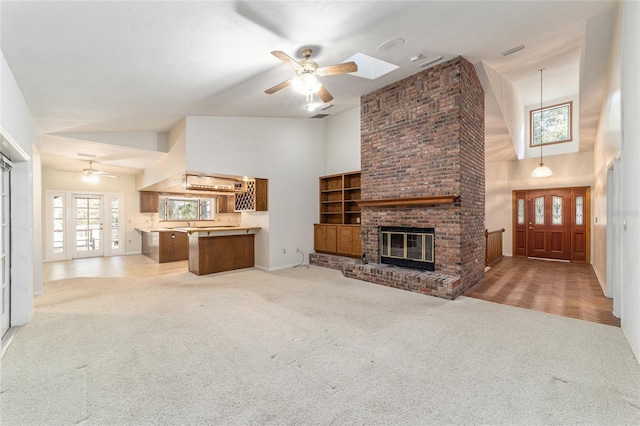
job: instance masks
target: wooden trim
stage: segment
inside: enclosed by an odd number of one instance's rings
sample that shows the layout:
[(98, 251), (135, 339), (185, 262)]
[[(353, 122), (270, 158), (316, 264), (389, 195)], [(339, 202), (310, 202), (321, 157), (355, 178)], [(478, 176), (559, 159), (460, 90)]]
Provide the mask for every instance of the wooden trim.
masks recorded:
[(502, 243), (504, 230), (506, 229), (502, 228), (501, 229), (494, 231), (489, 232), (489, 231), (485, 229), (485, 243), (486, 247), (485, 254), (485, 266), (488, 266), (492, 264), (503, 257), (503, 245)]
[(421, 205), (442, 204), (453, 203), (459, 200), (461, 196), (455, 195), (442, 195), (440, 196), (410, 197), (402, 198), (371, 199), (367, 200), (361, 200), (357, 201), (358, 205), (365, 207), (399, 206), (412, 205)]

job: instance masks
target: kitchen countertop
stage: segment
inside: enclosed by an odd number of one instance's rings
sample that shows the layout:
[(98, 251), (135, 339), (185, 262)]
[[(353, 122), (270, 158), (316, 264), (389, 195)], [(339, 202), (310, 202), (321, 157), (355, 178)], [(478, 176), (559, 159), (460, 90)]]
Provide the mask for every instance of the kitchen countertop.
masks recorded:
[(251, 231), (256, 231), (261, 229), (261, 227), (226, 226), (208, 226), (206, 227), (188, 227), (166, 228), (161, 227), (155, 228), (134, 228), (138, 231), (143, 232), (185, 232), (189, 234), (200, 233), (206, 233), (208, 236), (211, 233), (225, 233), (241, 231), (246, 231), (247, 234)]

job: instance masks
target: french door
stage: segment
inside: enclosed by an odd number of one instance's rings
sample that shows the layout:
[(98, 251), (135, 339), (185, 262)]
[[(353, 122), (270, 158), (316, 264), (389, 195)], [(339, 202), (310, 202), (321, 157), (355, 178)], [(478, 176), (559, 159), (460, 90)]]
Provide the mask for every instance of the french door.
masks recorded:
[(590, 192), (588, 187), (540, 189), (513, 192), (513, 244), (515, 256), (522, 256), (579, 262), (589, 262), (590, 236), (589, 237)]
[(2, 157), (0, 159), (0, 188), (1, 192), (0, 199), (0, 276), (2, 296), (0, 337), (4, 336), (10, 327), (11, 286), (10, 237), (11, 206), (10, 187), (10, 176), (11, 164)]
[(99, 195), (74, 195), (74, 233), (75, 239), (74, 246), (74, 258), (96, 257), (104, 255), (103, 220), (103, 196)]
[(121, 255), (125, 253), (124, 194), (120, 193), (85, 193), (79, 192), (46, 190), (46, 261), (68, 260), (78, 258)]

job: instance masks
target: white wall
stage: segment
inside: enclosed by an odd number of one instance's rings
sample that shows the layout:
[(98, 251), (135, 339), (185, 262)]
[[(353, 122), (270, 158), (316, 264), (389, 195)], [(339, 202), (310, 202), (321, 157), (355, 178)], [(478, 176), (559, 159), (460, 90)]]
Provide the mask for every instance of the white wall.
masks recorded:
[(622, 144), (623, 182), (623, 198), (624, 220), (626, 224), (623, 228), (623, 265), (622, 314), (621, 319), (623, 331), (628, 339), (637, 359), (640, 360), (640, 203), (638, 184), (640, 180), (640, 118), (640, 31), (640, 2), (626, 0), (623, 4), (622, 67), (622, 82), (623, 140)]
[(186, 169), (186, 118), (178, 121), (170, 130), (168, 134), (168, 153), (161, 158), (150, 165), (141, 173), (136, 176), (136, 189), (140, 190), (150, 185), (152, 185), (164, 179), (183, 173)]
[[(32, 185), (33, 217), (32, 221), (33, 225), (33, 238), (34, 242), (33, 251), (33, 265), (42, 265), (43, 257), (43, 253), (41, 249), (44, 245), (43, 241), (43, 204), (41, 203), (42, 185), (42, 172), (41, 157), (34, 146), (32, 156), (33, 181)], [(43, 274), (42, 267), (36, 267), (33, 272), (34, 287), (33, 289), (35, 294), (39, 294), (43, 292)]]
[[(501, 203), (503, 207), (502, 218), (505, 230), (503, 242), (503, 250), (505, 255), (512, 256), (512, 213), (511, 196), (513, 190), (552, 188), (579, 186), (593, 186), (593, 153), (589, 152), (553, 156), (544, 158), (544, 163), (552, 169), (554, 176), (547, 178), (533, 178), (529, 175), (539, 162), (539, 159), (531, 159), (503, 162), (505, 169), (504, 175), (505, 179), (504, 190), (500, 199), (500, 184), (496, 181), (491, 183), (492, 199), (487, 198), (487, 203), (493, 207), (490, 215), (492, 222), (496, 223), (500, 220), (497, 208)], [(499, 163), (491, 163), (493, 167), (487, 167), (487, 170), (501, 167)], [(491, 172), (496, 179), (499, 172)]]
[(621, 74), (621, 39), (622, 17), (620, 8), (611, 46), (608, 62), (607, 79), (604, 92), (603, 105), (600, 113), (596, 138), (594, 145), (594, 183), (592, 193), (593, 206), (592, 217), (592, 266), (606, 294), (611, 295), (607, 287), (606, 243), (607, 239), (606, 230), (610, 217), (607, 213), (607, 198), (613, 194), (607, 194), (607, 170), (614, 158), (620, 154), (621, 130), (620, 82)]
[[(33, 301), (34, 287), (41, 287), (41, 283), (34, 284), (34, 277), (42, 277), (42, 263), (34, 263), (34, 245), (39, 241), (33, 232), (33, 210), (41, 206), (34, 199), (33, 171), (32, 150), (40, 151), (37, 129), (27, 105), (3, 54), (0, 54), (0, 132), (8, 144), (9, 158), (16, 163), (12, 173), (12, 262), (11, 325), (20, 325), (28, 323), (33, 315)], [(0, 150), (5, 153), (4, 144)]]
[[(572, 141), (547, 145), (543, 145), (543, 162), (545, 156), (551, 156), (578, 152), (580, 146), (579, 117), (579, 100), (575, 97), (561, 98), (549, 102), (545, 102), (542, 106), (546, 107), (561, 104), (568, 102), (572, 102)], [(530, 127), (530, 111), (540, 108), (539, 104), (537, 105), (530, 105), (525, 108), (525, 135), (525, 158), (536, 158), (539, 164), (540, 152), (540, 146), (530, 147), (531, 130)]]
[[(46, 190), (75, 191), (93, 191), (105, 193), (125, 193), (125, 234), (124, 241), (126, 254), (133, 254), (141, 252), (141, 234), (135, 230), (135, 225), (139, 223), (144, 223), (150, 217), (139, 213), (139, 195), (135, 187), (135, 176), (131, 175), (120, 175), (119, 179), (103, 178), (97, 183), (93, 184), (83, 181), (80, 174), (64, 172), (60, 172), (53, 169), (42, 168), (42, 179), (43, 198)], [(44, 243), (42, 246), (42, 253), (46, 258), (46, 249)], [(42, 221), (42, 229), (46, 231), (46, 224)], [(44, 198), (41, 199), (42, 205), (46, 205)], [(43, 221), (47, 219), (43, 213)], [(44, 239), (46, 242), (46, 235)]]
[(483, 63), (483, 68), (504, 118), (518, 159), (524, 158), (526, 141), (525, 136), (525, 118), (522, 113), (524, 109), (524, 105), (515, 87), (506, 79), (487, 64)]
[[(190, 170), (240, 176), (248, 176), (268, 179), (268, 219), (265, 213), (246, 213), (242, 215), (243, 224), (265, 226), (256, 237), (256, 267), (273, 270), (299, 264), (301, 256), (295, 249), (300, 248), (304, 253), (307, 262), (309, 253), (313, 251), (313, 223), (317, 223), (319, 214), (318, 201), (318, 177), (325, 173), (325, 120), (313, 119), (258, 118), (229, 117), (187, 117), (186, 128), (187, 139), (186, 168)], [(264, 247), (268, 247), (268, 252), (264, 253)]]
[(505, 217), (506, 211), (506, 207), (505, 203), (511, 203), (511, 194), (506, 194), (507, 181), (506, 176), (507, 162), (499, 162), (497, 163), (487, 163), (485, 169), (485, 228), (489, 231), (495, 231), (503, 228), (507, 229), (507, 223), (511, 221), (511, 214)]
[(342, 113), (325, 118), (326, 128), (326, 164), (325, 175), (357, 171), (361, 170), (360, 155), (361, 129), (360, 124), (360, 106)]

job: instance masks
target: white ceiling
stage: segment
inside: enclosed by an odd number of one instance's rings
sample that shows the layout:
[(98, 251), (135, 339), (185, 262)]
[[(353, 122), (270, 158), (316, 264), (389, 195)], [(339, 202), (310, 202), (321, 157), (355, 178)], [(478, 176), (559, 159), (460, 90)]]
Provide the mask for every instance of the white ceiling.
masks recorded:
[[(551, 78), (545, 85), (545, 99), (580, 96), (580, 117), (598, 117), (617, 1), (439, 1), (213, 1), (0, 1), (0, 32), (2, 52), (11, 68), (42, 133), (42, 157), (44, 166), (60, 168), (76, 167), (79, 152), (93, 154), (103, 170), (120, 173), (135, 172), (163, 153), (136, 146), (137, 137), (128, 144), (107, 144), (108, 138), (69, 138), (69, 133), (140, 133), (165, 132), (184, 115), (287, 117), (308, 117), (318, 112), (307, 111), (305, 99), (288, 88), (269, 96), (264, 90), (292, 76), (292, 71), (269, 53), (279, 49), (293, 56), (304, 46), (316, 46), (312, 59), (324, 66), (342, 62), (358, 52), (398, 65), (397, 69), (375, 80), (346, 75), (323, 77), (322, 82), (335, 98), (328, 113), (336, 114), (359, 105), (360, 96), (422, 70), (417, 64), (441, 54), (446, 60), (461, 54), (481, 69), (484, 62), (514, 86), (525, 106), (539, 102), (539, 68), (544, 67)], [(493, 98), (492, 87), (483, 80), (487, 97), (487, 160), (516, 159), (500, 102)], [(597, 120), (584, 120), (590, 128), (580, 129), (582, 150), (591, 150)], [(405, 39), (402, 45), (387, 52), (377, 50), (380, 43), (398, 38)], [(522, 44), (525, 49), (503, 58), (501, 52)], [(412, 63), (409, 57), (422, 53), (423, 59)]]

